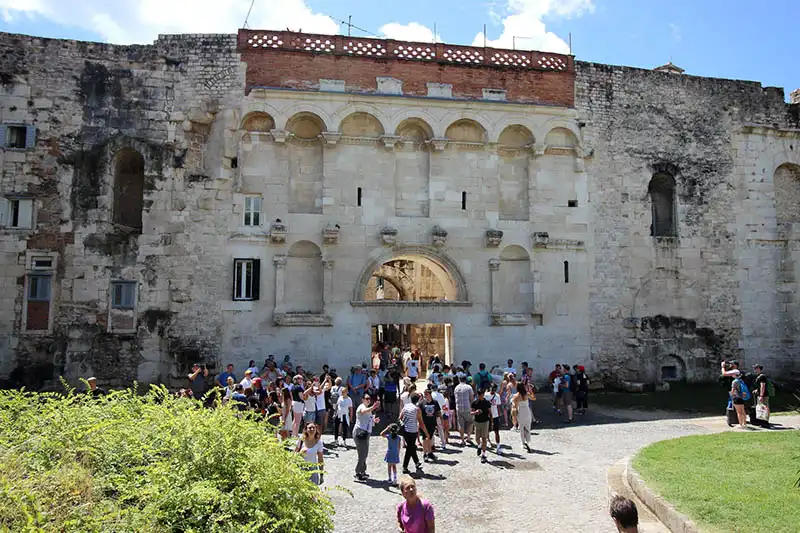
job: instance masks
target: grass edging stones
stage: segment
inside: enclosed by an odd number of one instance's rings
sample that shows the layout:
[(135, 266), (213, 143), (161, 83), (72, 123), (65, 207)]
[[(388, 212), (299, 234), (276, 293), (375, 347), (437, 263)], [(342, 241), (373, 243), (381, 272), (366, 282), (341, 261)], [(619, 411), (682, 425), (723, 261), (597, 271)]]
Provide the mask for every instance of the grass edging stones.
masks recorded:
[(656, 443), (643, 449), (633, 458), (632, 465), (648, 486), (697, 524), (701, 530), (711, 532), (752, 532), (797, 533), (800, 522), (800, 488), (795, 486), (800, 458), (800, 433), (796, 431), (774, 432), (728, 432), (711, 435), (690, 436)]

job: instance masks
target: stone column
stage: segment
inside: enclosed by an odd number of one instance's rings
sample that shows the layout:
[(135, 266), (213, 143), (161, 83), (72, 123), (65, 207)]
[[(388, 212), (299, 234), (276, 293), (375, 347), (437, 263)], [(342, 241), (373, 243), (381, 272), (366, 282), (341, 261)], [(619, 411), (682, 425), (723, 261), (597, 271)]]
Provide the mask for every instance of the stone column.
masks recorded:
[(273, 260), (275, 267), (275, 300), (274, 313), (283, 313), (284, 311), (285, 288), (286, 276), (286, 255), (276, 255)]
[(491, 298), (491, 310), (492, 314), (500, 312), (499, 302), (500, 296), (499, 294), (500, 290), (500, 283), (499, 276), (500, 260), (496, 258), (489, 259)]
[(334, 260), (326, 258), (322, 260), (323, 270), (323, 314), (325, 314), (330, 303), (332, 303), (333, 297), (333, 278)]

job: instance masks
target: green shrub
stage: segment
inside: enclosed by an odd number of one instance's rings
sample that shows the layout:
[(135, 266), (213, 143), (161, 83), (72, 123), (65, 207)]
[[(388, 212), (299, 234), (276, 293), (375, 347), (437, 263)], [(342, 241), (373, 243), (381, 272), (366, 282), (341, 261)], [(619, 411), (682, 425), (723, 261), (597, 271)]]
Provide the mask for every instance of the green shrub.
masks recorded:
[(326, 495), (309, 481), (300, 456), (286, 450), (265, 423), (224, 406), (214, 409), (202, 409), (196, 401), (172, 397), (165, 388), (154, 387), (143, 397), (134, 390), (118, 391), (98, 399), (82, 394), (39, 394), (16, 391), (0, 391), (0, 531), (50, 531), (115, 532), (146, 531), (310, 533), (332, 530), (333, 507)]

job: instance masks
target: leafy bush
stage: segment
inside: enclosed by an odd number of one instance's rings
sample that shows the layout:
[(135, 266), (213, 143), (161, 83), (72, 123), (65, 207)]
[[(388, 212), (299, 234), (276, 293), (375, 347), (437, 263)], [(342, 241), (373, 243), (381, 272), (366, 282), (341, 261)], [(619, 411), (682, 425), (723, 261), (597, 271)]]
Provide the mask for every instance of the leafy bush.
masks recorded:
[(113, 532), (148, 531), (309, 533), (331, 530), (333, 509), (328, 497), (308, 480), (308, 472), (302, 469), (302, 458), (286, 450), (265, 423), (223, 406), (213, 409), (202, 409), (196, 401), (172, 397), (165, 388), (154, 387), (143, 397), (134, 390), (118, 391), (97, 399), (84, 394), (39, 394), (16, 391), (0, 391), (0, 531), (52, 531)]

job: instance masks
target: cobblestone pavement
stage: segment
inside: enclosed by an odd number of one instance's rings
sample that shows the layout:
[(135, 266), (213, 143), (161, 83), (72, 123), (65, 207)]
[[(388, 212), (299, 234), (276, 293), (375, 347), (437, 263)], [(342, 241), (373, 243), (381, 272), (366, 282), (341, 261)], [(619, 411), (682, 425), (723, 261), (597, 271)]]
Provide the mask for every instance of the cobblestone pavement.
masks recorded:
[[(547, 412), (543, 424), (534, 428), (531, 454), (523, 450), (518, 432), (502, 431), (503, 455), (488, 452), (489, 462), (482, 465), (473, 447), (448, 446), (447, 450), (437, 452), (438, 463), (425, 463), (424, 474), (415, 475), (420, 492), (436, 506), (436, 533), (507, 532), (612, 533), (616, 531), (607, 515), (608, 493), (606, 481), (607, 471), (615, 462), (652, 442), (685, 435), (715, 432), (723, 429), (722, 416), (718, 423), (703, 419), (675, 419), (628, 421), (618, 418), (623, 412), (610, 412), (614, 417), (596, 412), (577, 418), (574, 424), (565, 424)], [(361, 532), (379, 533), (396, 531), (394, 516), (396, 505), (402, 498), (397, 488), (388, 484), (386, 465), (383, 460), (386, 447), (385, 440), (376, 436), (372, 437), (368, 466), (370, 480), (364, 484), (352, 478), (357, 457), (352, 439), (347, 450), (332, 444), (333, 437), (326, 434), (326, 485), (336, 507), (335, 531), (340, 533)], [(544, 413), (545, 404), (540, 401), (537, 413)], [(337, 484), (347, 491), (333, 489)]]

